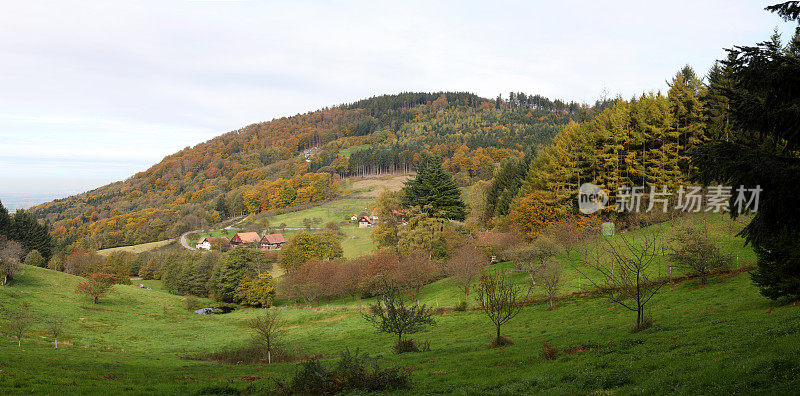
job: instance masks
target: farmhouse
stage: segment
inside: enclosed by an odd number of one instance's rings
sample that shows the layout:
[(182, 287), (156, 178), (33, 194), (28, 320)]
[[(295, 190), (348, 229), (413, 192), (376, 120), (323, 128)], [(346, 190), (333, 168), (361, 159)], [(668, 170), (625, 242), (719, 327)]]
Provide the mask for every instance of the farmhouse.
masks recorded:
[(244, 244), (258, 243), (261, 239), (257, 232), (245, 232), (241, 233), (236, 233), (232, 239), (230, 240), (230, 244), (234, 247)]
[(363, 228), (370, 227), (372, 226), (372, 222), (369, 218), (368, 216), (363, 216), (358, 220), (358, 224), (359, 228)]
[(201, 237), (198, 241), (196, 245), (197, 249), (207, 250), (211, 250), (213, 246), (217, 245), (222, 246), (230, 246), (230, 240), (225, 237)]
[(351, 222), (352, 221), (356, 221), (358, 220), (358, 216), (354, 214), (350, 217)]
[(266, 234), (261, 238), (260, 245), (262, 249), (269, 250), (280, 250), (283, 245), (287, 242), (285, 238), (282, 234), (278, 233), (276, 234)]
[(196, 245), (197, 250), (198, 249), (209, 250), (211, 249), (211, 243), (209, 238), (205, 237), (201, 237), (198, 241)]

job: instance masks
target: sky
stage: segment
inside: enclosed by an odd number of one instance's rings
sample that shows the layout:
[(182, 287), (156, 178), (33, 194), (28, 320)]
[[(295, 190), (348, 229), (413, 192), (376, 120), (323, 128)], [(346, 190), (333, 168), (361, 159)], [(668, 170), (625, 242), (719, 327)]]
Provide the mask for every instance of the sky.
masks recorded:
[(752, 1), (562, 1), (439, 1), (323, 1), (90, 1), (68, 2), (26, 0), (4, 2), (0, 22), (0, 198), (6, 206), (22, 207), (86, 191), (142, 172), (169, 154), (246, 125), (373, 96), (408, 91), (469, 91), (490, 98), (513, 91), (590, 103), (604, 95), (628, 97), (650, 91), (666, 91), (666, 81), (687, 63), (702, 74), (733, 45), (765, 41), (776, 27), (787, 39), (794, 27), (762, 9), (771, 2)]

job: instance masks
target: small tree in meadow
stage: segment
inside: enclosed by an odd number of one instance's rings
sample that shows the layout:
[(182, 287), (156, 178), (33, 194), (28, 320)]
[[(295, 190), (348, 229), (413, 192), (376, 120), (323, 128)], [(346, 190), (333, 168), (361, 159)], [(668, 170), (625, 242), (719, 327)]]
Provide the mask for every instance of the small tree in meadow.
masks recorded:
[(110, 274), (96, 273), (92, 273), (87, 276), (85, 281), (77, 285), (75, 292), (77, 293), (84, 294), (92, 298), (93, 304), (98, 304), (100, 298), (105, 296), (111, 289), (115, 280), (115, 276)]
[(620, 234), (615, 237), (604, 237), (605, 251), (603, 255), (598, 254), (596, 263), (589, 265), (602, 277), (599, 282), (584, 274), (597, 287), (613, 302), (631, 311), (636, 312), (636, 319), (634, 323), (634, 330), (640, 330), (649, 326), (651, 322), (645, 319), (645, 313), (644, 308), (665, 283), (662, 279), (654, 278), (655, 271), (653, 267), (657, 266), (657, 260), (661, 255), (661, 234), (659, 230), (637, 234)]
[(551, 310), (555, 308), (555, 298), (561, 285), (563, 268), (562, 264), (554, 258), (546, 261), (539, 266), (535, 274), (538, 285), (544, 288), (548, 296), (548, 310)]
[(507, 271), (486, 271), (480, 278), (476, 286), (476, 290), (477, 294), (476, 298), (484, 312), (496, 327), (496, 337), (491, 347), (501, 347), (513, 343), (508, 339), (501, 336), (501, 326), (507, 323), (517, 315), (522, 310), (522, 304), (527, 297), (527, 293), (523, 294), (522, 287), (513, 282)]
[(716, 270), (726, 267), (729, 258), (722, 254), (714, 241), (707, 233), (702, 230), (690, 227), (685, 227), (678, 230), (678, 233), (672, 239), (674, 243), (672, 247), (672, 251), (668, 256), (671, 261), (680, 267), (686, 268), (695, 275), (699, 276), (701, 286), (707, 283), (708, 276)]
[(469, 296), (469, 292), (473, 284), (478, 278), (488, 263), (488, 259), (484, 253), (472, 247), (464, 247), (459, 249), (445, 262), (444, 267), (445, 274), (453, 280), (464, 293), (464, 302), (466, 302)]
[(64, 317), (60, 315), (56, 314), (47, 319), (46, 325), (47, 325), (46, 330), (52, 334), (54, 338), (54, 342), (55, 348), (53, 349), (58, 349), (58, 340), (63, 331)]
[(370, 306), (368, 313), (364, 314), (364, 318), (370, 323), (376, 327), (379, 332), (396, 334), (398, 338), (395, 347), (396, 353), (408, 352), (417, 350), (412, 341), (405, 341), (403, 336), (421, 331), (426, 326), (432, 326), (437, 324), (432, 317), (433, 313), (423, 304), (406, 305), (406, 302), (401, 293), (400, 289), (392, 285), (386, 287), (387, 292), (378, 297), (376, 303)]
[(23, 256), (23, 249), (21, 245), (15, 241), (8, 241), (3, 238), (5, 237), (0, 236), (0, 263), (0, 286), (4, 286), (11, 280), (20, 273), (21, 269), (20, 265), (20, 261)]
[(27, 303), (24, 302), (21, 307), (12, 314), (10, 324), (10, 329), (13, 335), (17, 338), (18, 342), (18, 347), (21, 347), (21, 340), (30, 326), (32, 321), (32, 319), (29, 308)]
[(256, 317), (248, 322), (249, 327), (256, 332), (260, 340), (264, 345), (266, 349), (268, 363), (271, 363), (271, 354), (281, 334), (280, 328), (282, 327), (284, 323), (279, 313), (276, 309), (268, 309), (264, 315)]

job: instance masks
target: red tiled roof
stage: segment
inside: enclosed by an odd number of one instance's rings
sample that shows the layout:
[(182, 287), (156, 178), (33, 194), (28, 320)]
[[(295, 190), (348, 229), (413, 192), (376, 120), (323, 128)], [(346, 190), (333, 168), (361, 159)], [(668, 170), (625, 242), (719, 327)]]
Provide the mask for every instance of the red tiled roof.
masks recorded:
[(232, 240), (237, 240), (237, 242), (244, 243), (250, 243), (259, 242), (262, 238), (255, 232), (245, 232), (241, 233), (236, 233)]
[(197, 244), (201, 244), (207, 241), (211, 242), (210, 241), (209, 238), (205, 237), (201, 237), (198, 241)]
[(219, 241), (221, 244), (226, 245), (230, 244), (230, 240), (226, 237), (210, 237), (212, 238), (208, 238), (209, 242), (213, 244), (215, 242)]
[(372, 222), (368, 217), (364, 216), (363, 216), (357, 221), (362, 222), (366, 222), (372, 224)]
[(276, 234), (266, 234), (262, 237), (261, 242), (262, 243), (271, 244), (286, 243), (286, 239), (285, 238), (282, 234), (278, 233)]

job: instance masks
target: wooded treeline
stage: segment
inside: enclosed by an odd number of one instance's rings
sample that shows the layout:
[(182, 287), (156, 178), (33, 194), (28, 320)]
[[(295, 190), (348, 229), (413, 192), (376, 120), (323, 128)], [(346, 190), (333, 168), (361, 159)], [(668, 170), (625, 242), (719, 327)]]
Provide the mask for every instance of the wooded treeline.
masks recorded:
[[(247, 126), (169, 156), (146, 171), (127, 179), (78, 195), (40, 205), (29, 210), (33, 215), (48, 222), (61, 249), (100, 249), (155, 241), (177, 236), (183, 232), (208, 226), (232, 215), (274, 209), (326, 199), (336, 194), (336, 182), (331, 179), (328, 186), (310, 191), (301, 179), (308, 173), (326, 173), (337, 177), (413, 170), (421, 155), (427, 153), (445, 158), (444, 168), (455, 174), (459, 184), (466, 185), (477, 180), (491, 178), (496, 161), (522, 156), (524, 151), (546, 143), (568, 121), (589, 119), (595, 110), (585, 105), (562, 108), (541, 97), (523, 106), (518, 98), (537, 97), (514, 93), (514, 101), (491, 101), (466, 93), (409, 93), (377, 97), (349, 104)], [(276, 182), (293, 190), (265, 198), (260, 195)]]

